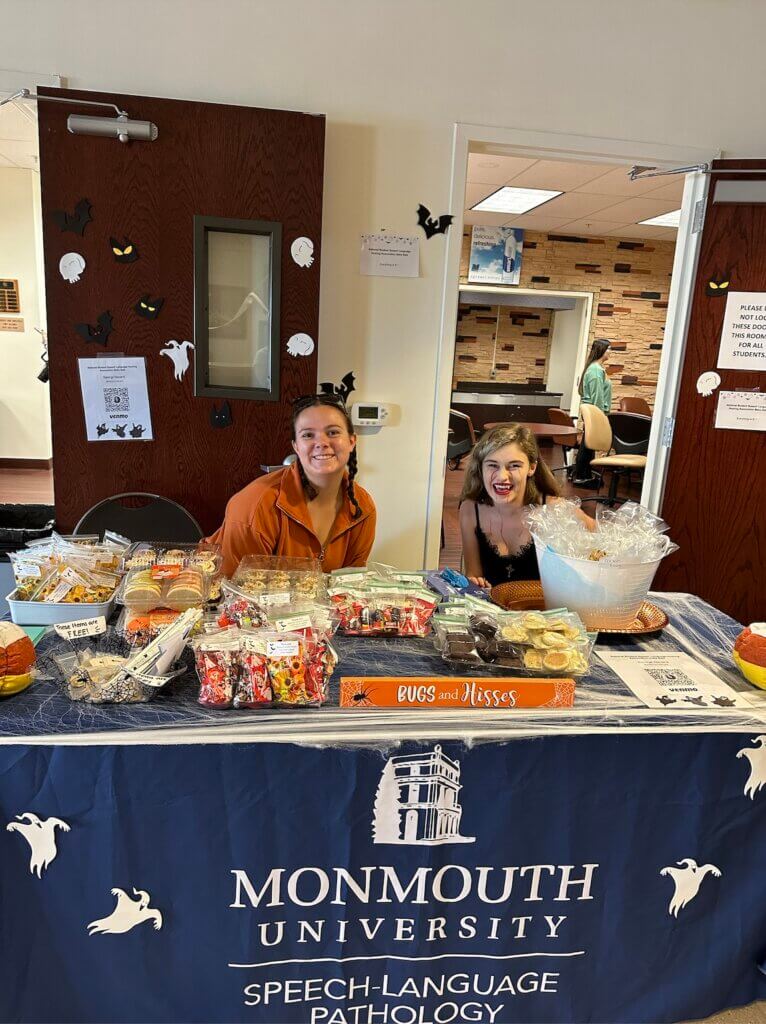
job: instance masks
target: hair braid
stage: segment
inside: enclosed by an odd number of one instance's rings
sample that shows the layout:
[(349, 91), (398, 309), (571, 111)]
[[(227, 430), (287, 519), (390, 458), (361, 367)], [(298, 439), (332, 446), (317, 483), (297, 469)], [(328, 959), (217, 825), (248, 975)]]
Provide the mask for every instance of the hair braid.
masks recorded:
[(304, 492), (308, 500), (312, 500), (316, 497), (318, 492), (307, 476), (300, 460), (297, 460), (299, 474)]
[(358, 471), (358, 464), (356, 448), (355, 447), (349, 455), (348, 466), (348, 478), (347, 491), (349, 499), (354, 509), (353, 518), (356, 519), (362, 515), (362, 511), (355, 494), (355, 489), (354, 480)]

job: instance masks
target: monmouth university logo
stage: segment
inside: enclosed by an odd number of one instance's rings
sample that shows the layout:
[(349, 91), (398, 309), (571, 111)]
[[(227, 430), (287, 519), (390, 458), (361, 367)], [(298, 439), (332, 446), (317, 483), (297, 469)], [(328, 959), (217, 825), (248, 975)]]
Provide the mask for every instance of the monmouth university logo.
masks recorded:
[(405, 845), (433, 845), (463, 843), (473, 843), (476, 838), (459, 835), (462, 810), (459, 802), (460, 780), (460, 764), (443, 753), (440, 745), (436, 745), (430, 752), (390, 757), (382, 772), (375, 799), (372, 823), (373, 843), (378, 844)]

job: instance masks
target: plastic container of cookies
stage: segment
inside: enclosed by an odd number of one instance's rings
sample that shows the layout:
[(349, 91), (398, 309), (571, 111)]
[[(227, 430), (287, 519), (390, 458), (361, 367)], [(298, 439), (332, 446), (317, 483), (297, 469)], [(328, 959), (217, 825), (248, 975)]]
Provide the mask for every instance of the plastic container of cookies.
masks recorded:
[(239, 590), (253, 598), (263, 607), (285, 605), (297, 600), (307, 601), (322, 600), (326, 594), (325, 580), (319, 563), (316, 559), (281, 556), (265, 556), (253, 555), (242, 558), (231, 580)]
[(117, 594), (117, 600), (134, 611), (147, 613), (156, 609), (165, 608), (178, 612), (203, 606), (208, 599), (212, 582), (211, 577), (195, 568), (157, 563), (151, 567), (133, 569), (125, 577)]

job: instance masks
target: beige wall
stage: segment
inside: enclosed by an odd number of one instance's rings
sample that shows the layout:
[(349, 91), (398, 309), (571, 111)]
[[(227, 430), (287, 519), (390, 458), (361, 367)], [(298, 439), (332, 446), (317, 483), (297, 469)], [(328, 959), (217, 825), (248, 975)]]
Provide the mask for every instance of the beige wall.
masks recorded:
[(39, 177), (33, 170), (0, 167), (0, 278), (18, 279), (22, 314), (25, 330), (21, 332), (0, 331), (0, 346), (2, 370), (0, 374), (0, 458), (31, 459), (49, 459), (51, 455), (50, 419), (48, 386), (36, 380), (43, 365), (40, 356), (42, 348), (40, 336), (33, 328), (44, 326), (41, 309), (39, 285), (39, 226), (36, 222), (39, 211)]
[[(8, 4), (3, 14), (3, 37), (13, 40), (13, 66), (61, 74), (74, 87), (322, 112), (328, 116), (321, 280), (320, 379), (339, 379), (348, 369), (357, 373), (360, 399), (381, 399), (401, 406), (401, 422), (360, 440), (360, 481), (371, 490), (380, 510), (376, 557), (404, 565), (422, 564), (441, 309), (444, 286), (445, 237), (421, 238), (421, 279), (372, 278), (359, 276), (359, 234), (375, 231), (415, 232), (418, 203), (442, 214), (449, 206), (453, 125), (462, 122), (722, 149), (736, 155), (759, 156), (766, 150), (766, 122), (762, 115), (766, 62), (744, 59), (736, 41), (762, 38), (766, 32), (766, 6), (757, 0), (733, 0), (726, 5), (688, 0), (646, 0), (643, 7), (600, 0), (486, 0), (479, 10), (459, 0), (287, 0), (283, 3), (231, 0), (213, 6), (206, 0), (71, 0)], [(722, 31), (730, 33), (733, 44), (722, 46)]]
[[(675, 243), (661, 240), (641, 241), (607, 237), (586, 239), (563, 234), (526, 231), (519, 286), (524, 288), (590, 292), (594, 297), (588, 338), (607, 337), (613, 342), (609, 370), (613, 386), (613, 404), (616, 409), (622, 396), (639, 395), (653, 405), (662, 346)], [(522, 348), (516, 370), (525, 376), (507, 379), (526, 380), (536, 369), (536, 358), (547, 357), (547, 350), (537, 356), (527, 348)], [(464, 231), (460, 274), (461, 282), (467, 282), (471, 229)], [(457, 327), (456, 374), (460, 365), (459, 357), (468, 347), (460, 340), (464, 330), (462, 320)]]

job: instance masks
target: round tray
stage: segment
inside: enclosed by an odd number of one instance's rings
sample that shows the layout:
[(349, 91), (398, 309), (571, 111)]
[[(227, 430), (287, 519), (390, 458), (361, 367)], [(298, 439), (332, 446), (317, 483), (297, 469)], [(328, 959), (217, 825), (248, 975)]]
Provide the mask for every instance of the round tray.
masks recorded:
[[(540, 581), (516, 581), (498, 585), (492, 588), (491, 597), (494, 602), (510, 610), (543, 610), (545, 606), (542, 588)], [(635, 619), (628, 627), (598, 629), (599, 633), (610, 634), (640, 635), (659, 631), (669, 624), (668, 617), (660, 608), (649, 602), (643, 602)]]

